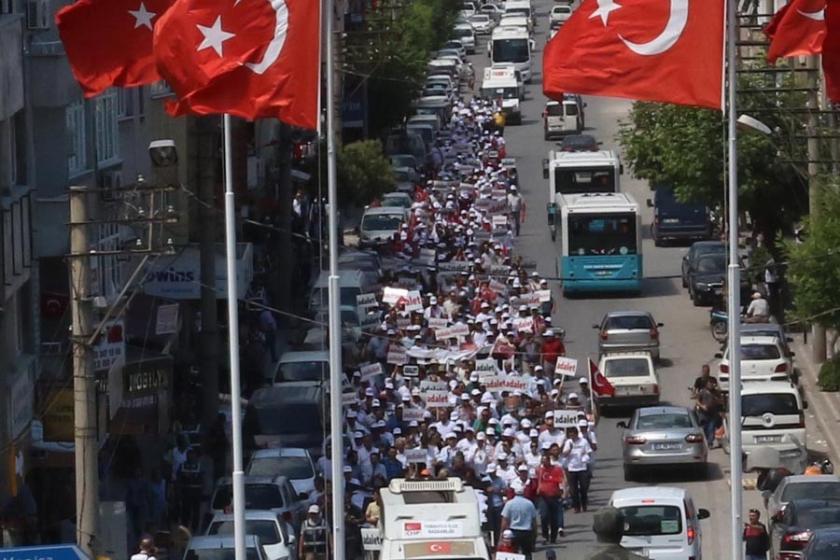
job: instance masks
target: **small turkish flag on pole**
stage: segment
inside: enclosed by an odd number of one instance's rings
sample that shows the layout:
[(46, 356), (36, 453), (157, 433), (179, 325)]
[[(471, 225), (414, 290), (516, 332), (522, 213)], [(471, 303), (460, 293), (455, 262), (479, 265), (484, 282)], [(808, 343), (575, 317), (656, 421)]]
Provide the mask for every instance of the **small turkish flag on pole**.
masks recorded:
[(822, 55), (822, 63), (824, 74), (827, 97), (834, 103), (840, 103), (840, 0), (827, 0), (825, 13), (826, 35), (823, 42)]
[(318, 0), (177, 0), (155, 28), (154, 49), (158, 70), (180, 99), (169, 111), (175, 114), (212, 114), (227, 113), (251, 120), (258, 118), (276, 118), (294, 126), (315, 129), (318, 123), (320, 52), (320, 10)]
[(597, 396), (609, 396), (611, 397), (615, 395), (615, 388), (603, 374), (599, 369), (596, 363), (590, 358), (589, 361), (592, 389)]
[(154, 61), (152, 50), (153, 28), (171, 4), (173, 0), (81, 0), (63, 8), (55, 15), (55, 21), (73, 73), (87, 98), (95, 96), (112, 86), (132, 87), (153, 83), (160, 80)]
[(823, 41), (826, 31), (825, 12), (826, 0), (794, 0), (775, 15), (765, 30), (765, 34), (771, 41), (767, 54), (767, 59), (771, 63), (782, 57), (787, 57), (817, 54), (821, 52)]
[(613, 0), (583, 0), (580, 6), (546, 46), (543, 64), (545, 96), (560, 100), (564, 92), (610, 96), (721, 109), (723, 96), (724, 0), (623, 0), (620, 4)]

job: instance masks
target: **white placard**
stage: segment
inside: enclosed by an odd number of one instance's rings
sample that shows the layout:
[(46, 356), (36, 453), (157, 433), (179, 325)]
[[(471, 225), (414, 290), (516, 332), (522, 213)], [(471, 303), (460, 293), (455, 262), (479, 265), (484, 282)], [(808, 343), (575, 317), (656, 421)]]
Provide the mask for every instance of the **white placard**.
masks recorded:
[(513, 320), (513, 326), (517, 332), (533, 332), (533, 317), (521, 317)]
[(455, 261), (441, 262), (437, 265), (439, 270), (444, 271), (466, 272), (470, 270), (472, 264), (468, 261), (456, 260)]
[(402, 299), (407, 299), (408, 294), (408, 290), (403, 288), (385, 287), (383, 291), (383, 302), (393, 306)]
[(449, 407), (449, 395), (448, 391), (426, 391), (421, 393), (421, 397), (425, 402), (427, 408), (442, 408)]
[(445, 381), (441, 381), (423, 380), (420, 384), (419, 388), (421, 392), (430, 391), (441, 391), (448, 392), (448, 386)]
[(361, 380), (366, 381), (376, 376), (384, 373), (381, 363), (377, 362), (373, 362), (375, 363), (366, 364), (360, 367), (359, 370), (361, 374)]
[(518, 304), (531, 306), (532, 305), (538, 305), (541, 301), (540, 296), (538, 292), (532, 292), (528, 293), (522, 294), (518, 297)]
[(428, 460), (428, 451), (424, 448), (414, 448), (405, 450), (405, 455), (407, 463), (426, 463)]
[(363, 550), (368, 551), (380, 551), (382, 547), (382, 535), (378, 527), (361, 527), (361, 535), (363, 547)]
[(484, 383), (484, 384), (488, 391), (497, 392), (507, 391), (512, 392), (516, 391), (525, 392), (527, 391), (528, 382), (520, 377), (507, 375), (495, 375), (497, 376), (488, 377)]
[(506, 265), (491, 265), (490, 268), (489, 273), (494, 276), (508, 276), (511, 270), (510, 266)]
[(547, 289), (548, 290), (539, 290), (536, 292), (539, 296), (541, 304), (542, 303), (549, 302), (551, 299), (551, 291)]
[(400, 365), (404, 365), (407, 361), (407, 351), (401, 344), (391, 343), (389, 347), (386, 360), (387, 364)]
[(525, 560), (525, 555), (516, 553), (504, 552), (496, 552), (495, 557), (496, 560)]
[(496, 359), (490, 358), (480, 360), (476, 360), (476, 365), (475, 370), (478, 374), (480, 382), (484, 382), (484, 380), (498, 374)]
[(349, 406), (358, 403), (358, 395), (354, 392), (342, 392), (342, 406)]
[(178, 330), (179, 303), (174, 303), (170, 304), (159, 305), (157, 308), (155, 334), (158, 335), (175, 334)]
[(492, 224), (493, 228), (502, 228), (507, 227), (508, 221), (507, 216), (503, 214), (497, 215), (492, 215)]
[(419, 408), (415, 408), (403, 408), (402, 418), (404, 422), (418, 421), (418, 423), (423, 421), (425, 414), (426, 410)]
[(422, 311), (423, 309), (422, 297), (419, 291), (413, 290), (408, 292), (405, 303), (405, 310), (410, 312), (415, 311)]
[(557, 361), (555, 367), (555, 374), (558, 375), (569, 376), (573, 376), (576, 374), (577, 366), (577, 360), (572, 358), (564, 357), (557, 357)]
[(416, 365), (404, 365), (402, 371), (403, 375), (406, 377), (419, 377), (419, 367)]
[(436, 330), (442, 328), (446, 328), (448, 325), (448, 319), (444, 318), (428, 318), (428, 327), (433, 330)]
[(562, 428), (577, 427), (579, 415), (583, 412), (582, 409), (558, 409), (554, 411), (554, 424), (556, 428)]
[(356, 296), (356, 302), (357, 308), (361, 308), (360, 309), (369, 307), (378, 306), (376, 295), (372, 293), (366, 293), (364, 294), (360, 294)]
[(450, 337), (467, 336), (469, 335), (469, 325), (462, 323), (457, 323), (450, 328)]

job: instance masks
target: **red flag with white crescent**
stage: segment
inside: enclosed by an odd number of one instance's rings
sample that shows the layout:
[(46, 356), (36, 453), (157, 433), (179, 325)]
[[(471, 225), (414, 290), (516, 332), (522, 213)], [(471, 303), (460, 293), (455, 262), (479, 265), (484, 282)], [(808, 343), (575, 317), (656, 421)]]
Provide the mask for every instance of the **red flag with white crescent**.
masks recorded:
[(589, 365), (592, 381), (592, 390), (599, 396), (615, 396), (615, 388), (603, 374), (599, 369), (596, 363), (590, 358), (589, 361)]
[(817, 54), (821, 52), (826, 30), (825, 12), (826, 0), (794, 0), (775, 15), (765, 30), (765, 34), (771, 39), (767, 54), (768, 62), (775, 62), (778, 58)]
[(828, 98), (834, 103), (840, 104), (840, 0), (827, 0), (825, 15), (827, 32), (823, 44), (822, 63), (825, 79), (826, 93)]

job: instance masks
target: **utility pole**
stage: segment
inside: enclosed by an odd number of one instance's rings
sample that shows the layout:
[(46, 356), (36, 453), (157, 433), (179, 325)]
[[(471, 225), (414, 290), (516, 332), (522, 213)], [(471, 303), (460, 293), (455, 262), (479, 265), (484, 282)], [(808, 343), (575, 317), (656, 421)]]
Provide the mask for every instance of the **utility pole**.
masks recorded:
[(76, 543), (90, 558), (95, 558), (96, 538), (98, 531), (99, 502), (98, 497), (98, 455), (96, 409), (96, 393), (92, 351), (88, 341), (93, 329), (93, 313), (89, 290), (89, 276), (90, 272), (88, 226), (88, 190), (84, 187), (70, 187), (69, 197), (70, 213), (70, 286), (72, 298), (72, 323), (74, 410), (75, 473), (76, 499)]
[(278, 233), (271, 238), (277, 239), (277, 254), (279, 266), (277, 281), (279, 298), (275, 300), (283, 311), (294, 312), (293, 305), (292, 281), (295, 273), (289, 268), (291, 262), (298, 266), (309, 266), (308, 262), (303, 259), (303, 255), (300, 251), (295, 255), (293, 249), (293, 243), (303, 246), (299, 240), (293, 239), (291, 218), (293, 193), (291, 175), (291, 129), (289, 125), (281, 122), (277, 125), (279, 128), (277, 154), (277, 163), (278, 175), (276, 179), (278, 184), (277, 195), (277, 201), (280, 209), (277, 218)]
[[(812, 227), (814, 223), (820, 219), (819, 199), (820, 195), (820, 186), (818, 177), (819, 171), (818, 163), (820, 158), (818, 132), (819, 119), (818, 114), (820, 106), (819, 83), (818, 79), (819, 65), (817, 56), (809, 56), (807, 60), (808, 70), (808, 99), (807, 103), (809, 110), (807, 129), (807, 153), (808, 159), (807, 168), (809, 183), (809, 214)], [(812, 357), (815, 363), (823, 363), (826, 358), (826, 332), (824, 326), (814, 323), (812, 327)]]
[(199, 358), (202, 387), (202, 407), (201, 422), (203, 431), (209, 429), (218, 414), (219, 402), (219, 340), (216, 283), (216, 237), (218, 220), (216, 219), (215, 190), (217, 179), (218, 156), (217, 127), (214, 119), (195, 117), (193, 127), (197, 158), (196, 164), (198, 200), (200, 271), (201, 293), (201, 324)]

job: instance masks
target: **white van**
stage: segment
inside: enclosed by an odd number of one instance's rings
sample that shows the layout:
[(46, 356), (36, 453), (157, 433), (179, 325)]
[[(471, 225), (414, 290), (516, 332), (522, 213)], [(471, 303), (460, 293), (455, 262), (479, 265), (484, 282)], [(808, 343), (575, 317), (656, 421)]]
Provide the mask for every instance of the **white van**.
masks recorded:
[(516, 78), (516, 70), (510, 67), (502, 68), (485, 68), (482, 84), (480, 90), (481, 95), (489, 99), (500, 99), (503, 112), (506, 118), (507, 123), (514, 124), (522, 124), (522, 117), (520, 103), (521, 91)]
[(472, 487), (464, 485), (460, 478), (449, 478), (444, 480), (415, 480), (393, 479), (387, 488), (381, 488), (382, 509), (379, 526), (382, 538), (379, 560), (405, 560), (413, 558), (435, 558), (480, 560), (489, 560), (490, 554), (481, 530), (481, 519), (478, 495)]
[(581, 132), (582, 128), (581, 117), (578, 102), (572, 98), (566, 98), (562, 102), (554, 101), (547, 101), (543, 115), (544, 119), (544, 139), (549, 140), (570, 133), (576, 134)]
[(650, 352), (636, 352), (622, 352), (608, 353), (601, 356), (599, 363), (599, 369), (615, 389), (613, 396), (599, 396), (599, 406), (647, 406), (659, 404), (660, 398), (659, 381)]
[(624, 517), (624, 535), (620, 543), (622, 547), (654, 560), (702, 560), (702, 533), (700, 520), (708, 518), (710, 514), (708, 510), (695, 508), (692, 498), (685, 489), (674, 487), (657, 486), (628, 488), (614, 491), (608, 503), (621, 511)]
[(741, 393), (742, 419), (742, 439), (743, 451), (748, 454), (759, 447), (771, 447), (778, 450), (781, 462), (794, 473), (802, 473), (807, 466), (805, 410), (807, 404), (802, 399), (798, 389), (793, 383), (786, 381), (765, 381), (758, 383), (743, 383)]

